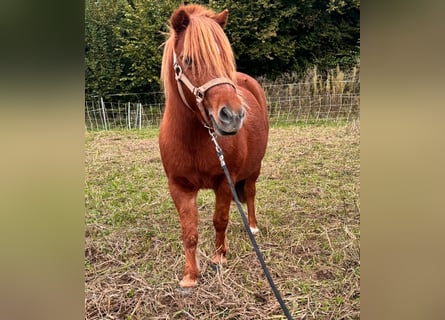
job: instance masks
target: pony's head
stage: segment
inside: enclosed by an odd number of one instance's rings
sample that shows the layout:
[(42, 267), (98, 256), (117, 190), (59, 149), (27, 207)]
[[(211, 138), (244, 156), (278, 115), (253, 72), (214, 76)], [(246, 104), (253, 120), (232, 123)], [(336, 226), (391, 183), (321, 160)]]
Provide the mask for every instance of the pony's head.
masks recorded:
[(216, 132), (221, 135), (236, 134), (242, 126), (246, 113), (243, 100), (238, 94), (235, 86), (236, 80), (236, 72), (234, 56), (229, 42), (223, 30), (227, 23), (228, 11), (225, 10), (218, 14), (213, 11), (197, 5), (187, 5), (179, 8), (173, 12), (170, 22), (170, 36), (165, 44), (161, 74), (164, 84), (165, 95), (174, 94), (180, 94), (183, 103), (195, 112), (201, 121), (213, 127)]

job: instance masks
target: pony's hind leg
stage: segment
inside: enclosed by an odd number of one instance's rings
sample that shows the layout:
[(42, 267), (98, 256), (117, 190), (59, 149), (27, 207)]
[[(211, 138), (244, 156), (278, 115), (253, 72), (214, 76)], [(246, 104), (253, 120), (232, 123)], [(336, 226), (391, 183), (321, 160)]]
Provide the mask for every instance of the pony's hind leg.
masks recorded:
[(213, 222), (215, 230), (215, 243), (216, 251), (211, 261), (215, 264), (226, 263), (227, 261), (226, 254), (228, 250), (226, 235), (226, 232), (229, 220), (229, 215), (230, 205), (232, 197), (229, 187), (224, 185), (219, 188), (215, 192), (216, 197), (216, 201), (215, 212), (213, 218)]
[(196, 204), (197, 191), (192, 191), (185, 189), (179, 185), (171, 182), (169, 182), (169, 186), (172, 198), (179, 213), (182, 234), (182, 238), (185, 255), (185, 264), (183, 278), (179, 283), (181, 287), (188, 288), (197, 286), (199, 273), (199, 263), (197, 257), (197, 252), (198, 234), (197, 230), (198, 220), (198, 212)]
[(256, 184), (256, 178), (254, 179), (247, 179), (246, 182), (244, 189), (244, 193), (245, 195), (248, 213), (248, 220), (250, 228), (253, 234), (257, 234), (260, 231), (257, 225), (257, 223), (255, 211), (255, 206)]

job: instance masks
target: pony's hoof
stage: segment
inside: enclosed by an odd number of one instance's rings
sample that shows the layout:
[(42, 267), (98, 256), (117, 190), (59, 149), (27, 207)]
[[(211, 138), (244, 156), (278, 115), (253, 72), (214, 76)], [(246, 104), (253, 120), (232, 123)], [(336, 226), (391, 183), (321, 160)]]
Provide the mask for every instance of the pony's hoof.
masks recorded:
[(186, 297), (190, 296), (194, 293), (196, 288), (195, 287), (183, 288), (181, 287), (179, 290), (179, 292), (182, 297)]
[(191, 279), (187, 277), (184, 277), (179, 283), (181, 289), (192, 289), (194, 288), (198, 285), (198, 281), (195, 279)]
[(227, 262), (227, 258), (221, 254), (215, 254), (212, 259), (212, 264), (215, 265), (226, 264)]
[(254, 235), (259, 233), (260, 232), (259, 228), (255, 227), (250, 227), (250, 231), (251, 229), (252, 234), (254, 234)]

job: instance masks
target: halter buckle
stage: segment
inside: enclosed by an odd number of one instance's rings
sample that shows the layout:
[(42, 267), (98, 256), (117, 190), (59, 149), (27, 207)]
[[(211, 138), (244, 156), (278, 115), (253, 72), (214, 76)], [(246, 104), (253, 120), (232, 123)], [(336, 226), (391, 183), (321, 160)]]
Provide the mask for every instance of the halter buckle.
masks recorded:
[(202, 102), (204, 98), (205, 94), (205, 91), (203, 91), (199, 88), (194, 88), (193, 93), (195, 96), (196, 100), (198, 104)]

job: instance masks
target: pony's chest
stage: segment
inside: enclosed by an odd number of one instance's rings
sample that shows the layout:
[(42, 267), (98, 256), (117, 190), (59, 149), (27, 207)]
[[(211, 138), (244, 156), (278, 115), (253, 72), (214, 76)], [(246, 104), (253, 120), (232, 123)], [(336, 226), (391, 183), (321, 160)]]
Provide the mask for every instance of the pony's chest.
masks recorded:
[(174, 148), (168, 148), (162, 152), (163, 163), (167, 174), (169, 177), (187, 181), (191, 184), (199, 188), (212, 188), (221, 175), (223, 174), (218, 157), (214, 149), (201, 147), (188, 146), (182, 145), (184, 146), (177, 146)]
[(183, 154), (184, 156), (182, 164), (187, 171), (192, 171), (201, 176), (208, 176), (219, 175), (221, 171), (220, 163), (215, 150), (210, 149), (206, 150), (189, 150)]
[(198, 152), (184, 160), (181, 165), (176, 168), (176, 175), (181, 177), (190, 184), (197, 188), (204, 188), (215, 189), (219, 184), (223, 176), (223, 172), (220, 166), (219, 161), (216, 154), (211, 154), (203, 155)]

